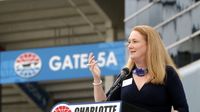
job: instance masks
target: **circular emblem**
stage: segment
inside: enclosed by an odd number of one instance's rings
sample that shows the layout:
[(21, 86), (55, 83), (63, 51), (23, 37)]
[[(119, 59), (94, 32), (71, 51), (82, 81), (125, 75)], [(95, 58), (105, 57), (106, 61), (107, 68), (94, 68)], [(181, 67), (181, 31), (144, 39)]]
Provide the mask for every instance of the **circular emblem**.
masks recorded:
[(37, 54), (29, 52), (25, 53), (24, 53), (17, 57), (17, 59), (15, 61), (14, 68), (17, 75), (23, 78), (31, 78), (37, 75), (41, 69), (42, 63), (40, 58)]
[(51, 111), (52, 112), (72, 112), (67, 104), (65, 104), (61, 103), (63, 104), (58, 104), (54, 107), (53, 108)]

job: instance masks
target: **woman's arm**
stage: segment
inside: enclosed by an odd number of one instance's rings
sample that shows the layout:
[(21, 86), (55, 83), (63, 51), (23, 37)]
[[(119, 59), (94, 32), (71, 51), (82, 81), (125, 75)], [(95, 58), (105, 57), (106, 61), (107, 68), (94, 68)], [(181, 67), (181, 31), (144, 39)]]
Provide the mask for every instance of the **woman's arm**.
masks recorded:
[(94, 94), (95, 102), (106, 101), (106, 99), (107, 99), (102, 86), (102, 80), (97, 81), (99, 82), (94, 81), (93, 85), (94, 87)]
[(105, 93), (103, 89), (102, 84), (101, 75), (100, 77), (101, 72), (97, 64), (97, 62), (94, 57), (93, 53), (90, 53), (88, 61), (89, 68), (93, 76), (94, 82), (93, 81), (94, 91), (94, 96), (95, 102), (105, 101), (107, 99)]

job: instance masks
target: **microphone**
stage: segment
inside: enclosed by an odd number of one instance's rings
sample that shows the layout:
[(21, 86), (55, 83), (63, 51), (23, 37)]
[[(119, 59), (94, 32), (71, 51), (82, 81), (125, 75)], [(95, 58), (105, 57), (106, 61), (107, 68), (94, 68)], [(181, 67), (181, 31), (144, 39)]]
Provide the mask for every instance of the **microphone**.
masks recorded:
[(106, 101), (110, 101), (112, 99), (110, 99), (114, 91), (120, 87), (120, 83), (129, 75), (129, 69), (126, 67), (122, 69), (119, 75), (119, 76), (113, 84), (112, 86), (106, 94), (108, 96)]
[(113, 84), (114, 85), (110, 88), (114, 88), (122, 81), (129, 75), (129, 69), (126, 67), (122, 69), (120, 73), (120, 75)]

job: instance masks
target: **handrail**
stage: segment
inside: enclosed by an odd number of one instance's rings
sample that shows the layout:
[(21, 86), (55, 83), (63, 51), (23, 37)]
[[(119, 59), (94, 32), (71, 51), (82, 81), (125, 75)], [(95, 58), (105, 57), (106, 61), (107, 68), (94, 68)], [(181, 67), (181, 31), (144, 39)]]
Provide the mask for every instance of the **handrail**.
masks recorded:
[[(155, 26), (154, 28), (157, 29), (162, 26), (163, 26), (168, 23), (180, 16), (187, 12), (188, 12), (199, 5), (200, 5), (200, 1), (192, 5), (186, 9), (178, 13), (172, 17), (165, 21)], [(168, 50), (175, 47), (180, 44), (185, 42), (186, 41), (195, 37), (200, 34), (200, 30), (198, 31), (197, 31), (189, 36), (186, 37), (178, 41), (177, 41), (174, 43), (168, 46), (167, 45), (167, 50)]]
[[(196, 7), (200, 5), (200, 1), (192, 5), (180, 12), (170, 18), (155, 26), (154, 28), (157, 29), (160, 27), (165, 25), (178, 17), (183, 15), (183, 14), (188, 12)], [(135, 17), (139, 14), (143, 12), (152, 6), (156, 3), (160, 1), (161, 0), (154, 0), (153, 2), (145, 6), (141, 9), (136, 12), (128, 17), (124, 19), (124, 22), (126, 22)], [(184, 38), (178, 41), (177, 41), (174, 43), (168, 46), (167, 45), (167, 50), (168, 50), (175, 47), (176, 46), (180, 44), (185, 42), (186, 41), (195, 37), (200, 34), (200, 30), (196, 32), (191, 35)]]
[(135, 17), (139, 14), (143, 12), (152, 6), (156, 3), (160, 1), (161, 0), (154, 0), (154, 1), (146, 5), (141, 9), (134, 13), (128, 17), (124, 19), (124, 22), (126, 22)]
[(198, 35), (200, 35), (200, 30), (197, 31), (191, 35), (183, 38), (183, 39), (180, 40), (175, 42), (176, 43), (170, 44), (172, 45), (167, 46), (167, 50), (168, 50), (175, 47), (180, 44), (185, 42), (186, 41), (195, 37)]
[(168, 23), (180, 16), (181, 16), (185, 13), (190, 11), (192, 9), (198, 6), (199, 4), (200, 6), (200, 1), (192, 5), (186, 9), (185, 9), (182, 11), (173, 16), (167, 20), (166, 20), (159, 24), (154, 27), (156, 29), (160, 28), (159, 27), (163, 26)]

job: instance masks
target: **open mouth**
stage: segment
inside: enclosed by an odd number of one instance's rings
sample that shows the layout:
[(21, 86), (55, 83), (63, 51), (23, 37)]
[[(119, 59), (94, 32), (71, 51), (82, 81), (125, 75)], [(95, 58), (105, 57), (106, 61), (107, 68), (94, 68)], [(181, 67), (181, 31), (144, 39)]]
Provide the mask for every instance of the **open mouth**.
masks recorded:
[(130, 51), (131, 53), (135, 53), (137, 51)]

